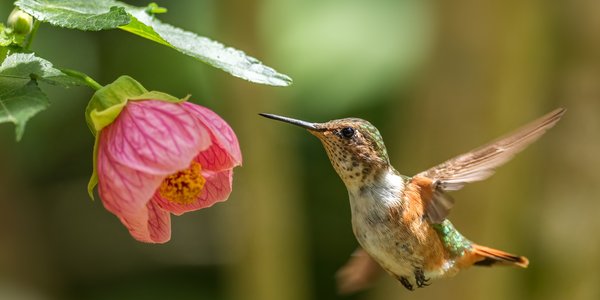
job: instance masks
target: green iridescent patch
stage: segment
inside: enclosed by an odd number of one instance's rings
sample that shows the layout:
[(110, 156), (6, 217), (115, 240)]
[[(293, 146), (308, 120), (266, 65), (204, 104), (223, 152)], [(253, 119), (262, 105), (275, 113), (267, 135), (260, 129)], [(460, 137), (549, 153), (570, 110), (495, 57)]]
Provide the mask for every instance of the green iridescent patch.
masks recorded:
[(457, 231), (449, 220), (445, 220), (439, 224), (432, 224), (433, 228), (437, 231), (443, 243), (445, 248), (449, 250), (453, 255), (457, 256), (461, 256), (465, 250), (472, 248), (472, 242), (464, 237)]
[(365, 121), (363, 121), (360, 126), (361, 130), (368, 133), (364, 136), (369, 136), (376, 145), (377, 146), (375, 150), (377, 151), (378, 156), (379, 156), (386, 159), (387, 161), (388, 157), (387, 151), (382, 137), (380, 133), (376, 127), (370, 123)]

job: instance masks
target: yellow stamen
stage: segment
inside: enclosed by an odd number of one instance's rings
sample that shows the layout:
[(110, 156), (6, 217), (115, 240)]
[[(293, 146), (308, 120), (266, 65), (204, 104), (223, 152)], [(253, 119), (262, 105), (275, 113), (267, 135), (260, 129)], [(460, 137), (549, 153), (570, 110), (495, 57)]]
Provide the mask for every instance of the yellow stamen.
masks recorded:
[(199, 196), (207, 180), (201, 175), (201, 165), (197, 162), (193, 161), (188, 168), (170, 175), (164, 179), (159, 189), (159, 194), (164, 198), (171, 202), (179, 204), (189, 204), (194, 202)]

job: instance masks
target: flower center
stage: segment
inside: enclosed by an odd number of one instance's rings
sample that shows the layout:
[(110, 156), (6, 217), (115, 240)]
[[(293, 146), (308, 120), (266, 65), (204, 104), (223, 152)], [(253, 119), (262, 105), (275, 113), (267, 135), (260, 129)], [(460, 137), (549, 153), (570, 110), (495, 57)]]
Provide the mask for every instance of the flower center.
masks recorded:
[(201, 173), (201, 165), (197, 162), (193, 161), (191, 165), (186, 169), (170, 175), (164, 179), (159, 189), (159, 194), (168, 201), (180, 204), (191, 204), (197, 199), (204, 187), (206, 180)]

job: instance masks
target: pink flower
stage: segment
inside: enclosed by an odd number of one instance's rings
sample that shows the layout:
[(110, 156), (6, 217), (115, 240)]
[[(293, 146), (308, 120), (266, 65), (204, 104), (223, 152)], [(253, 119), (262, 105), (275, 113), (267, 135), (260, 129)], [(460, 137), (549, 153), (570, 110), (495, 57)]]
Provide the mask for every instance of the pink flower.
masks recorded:
[(176, 103), (156, 100), (128, 101), (113, 122), (99, 131), (97, 154), (98, 191), (106, 209), (116, 215), (127, 228), (135, 239), (143, 242), (162, 243), (169, 241), (171, 235), (170, 214), (180, 215), (186, 212), (201, 209), (227, 199), (232, 189), (232, 168), (241, 164), (242, 159), (237, 138), (227, 123), (212, 111), (201, 106), (187, 102)]

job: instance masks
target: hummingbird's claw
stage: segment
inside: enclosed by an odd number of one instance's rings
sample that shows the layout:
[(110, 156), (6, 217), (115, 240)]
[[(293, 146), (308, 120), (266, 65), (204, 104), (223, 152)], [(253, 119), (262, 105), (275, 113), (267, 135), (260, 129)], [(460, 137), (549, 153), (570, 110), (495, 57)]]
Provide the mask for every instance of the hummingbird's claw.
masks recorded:
[(406, 277), (402, 276), (398, 278), (398, 279), (403, 286), (407, 289), (413, 292), (414, 288), (410, 281)]
[(415, 278), (417, 286), (420, 288), (427, 286), (429, 286), (429, 283), (430, 279), (426, 278), (422, 269), (418, 268), (415, 271)]

